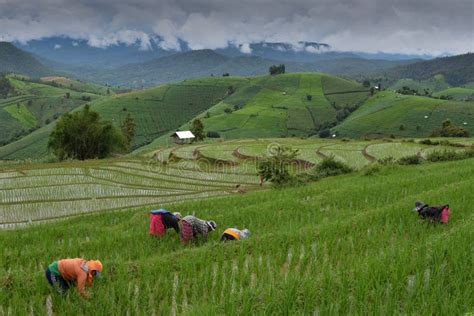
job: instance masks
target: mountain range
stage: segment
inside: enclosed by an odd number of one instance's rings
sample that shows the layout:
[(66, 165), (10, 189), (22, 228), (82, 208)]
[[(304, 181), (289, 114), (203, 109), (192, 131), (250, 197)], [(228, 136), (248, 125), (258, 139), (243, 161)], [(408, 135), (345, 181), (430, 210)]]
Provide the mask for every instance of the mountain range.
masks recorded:
[[(165, 50), (160, 47), (159, 39), (150, 41), (149, 45), (146, 49), (137, 43), (133, 44), (119, 44), (106, 47), (93, 47), (85, 40), (79, 40), (66, 37), (51, 37), (38, 40), (33, 40), (26, 43), (14, 43), (17, 47), (41, 57), (56, 62), (70, 65), (91, 66), (105, 68), (112, 68), (132, 63), (139, 63), (166, 56), (191, 51), (185, 42), (180, 42), (180, 50)], [(300, 42), (296, 44), (292, 44), (277, 42), (261, 42), (259, 43), (251, 43), (247, 47), (230, 45), (225, 48), (214, 49), (217, 53), (231, 57), (245, 56), (250, 57), (258, 57), (289, 62), (312, 62), (324, 60), (343, 58), (362, 58), (366, 59), (399, 60), (430, 59), (434, 56), (422, 55), (410, 55), (383, 53), (347, 52), (335, 51), (329, 44), (314, 42)]]
[(77, 41), (67, 38), (51, 38), (42, 40), (32, 41), (27, 44), (0, 43), (0, 72), (14, 72), (35, 77), (50, 75), (60, 75), (108, 85), (137, 88), (148, 87), (165, 83), (206, 76), (220, 76), (224, 74), (244, 76), (267, 74), (271, 65), (284, 64), (288, 72), (323, 72), (360, 80), (367, 78), (381, 77), (388, 78), (393, 81), (402, 78), (424, 78), (440, 73), (446, 77), (446, 81), (453, 84), (460, 84), (472, 81), (472, 54), (428, 60), (416, 59), (405, 59), (411, 56), (383, 54), (385, 59), (374, 59), (375, 55), (353, 52), (334, 52), (329, 45), (312, 42), (301, 42), (297, 46), (283, 43), (264, 43), (250, 44), (248, 48), (251, 53), (244, 53), (244, 47), (230, 46), (224, 49), (210, 50), (191, 50), (183, 44), (181, 51), (165, 51), (155, 43), (149, 50), (141, 50), (135, 45), (113, 45), (106, 48), (90, 47), (86, 41)]
[(79, 73), (71, 72), (85, 79), (105, 84), (133, 87), (147, 87), (187, 79), (208, 76), (219, 76), (226, 74), (241, 76), (247, 76), (267, 74), (270, 66), (277, 64), (284, 63), (288, 72), (299, 72), (316, 71), (352, 77), (365, 73), (389, 68), (414, 61), (399, 61), (371, 60), (353, 57), (349, 58), (336, 58), (311, 62), (294, 62), (269, 59), (257, 56), (238, 56), (230, 57), (211, 50), (196, 50), (176, 54), (155, 59), (140, 63), (128, 64), (117, 68), (104, 71), (93, 69)]

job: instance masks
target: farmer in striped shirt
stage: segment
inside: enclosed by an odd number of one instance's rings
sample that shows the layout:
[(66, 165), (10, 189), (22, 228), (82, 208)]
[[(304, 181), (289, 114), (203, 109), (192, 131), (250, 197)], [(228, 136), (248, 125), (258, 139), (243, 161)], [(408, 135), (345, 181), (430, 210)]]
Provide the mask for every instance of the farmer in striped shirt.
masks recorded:
[(181, 223), (180, 236), (182, 244), (186, 244), (193, 239), (197, 239), (200, 235), (203, 241), (207, 241), (208, 233), (215, 230), (217, 226), (214, 221), (207, 221), (203, 220), (191, 215), (189, 215), (182, 218)]
[(223, 233), (220, 240), (222, 242), (224, 242), (232, 240), (239, 240), (247, 238), (250, 234), (250, 231), (247, 229), (240, 230), (236, 228), (227, 228)]
[(46, 270), (45, 273), (46, 278), (49, 284), (55, 288), (59, 294), (65, 293), (69, 288), (71, 286), (75, 284), (80, 294), (84, 297), (88, 297), (85, 291), (85, 285), (91, 286), (94, 277), (98, 277), (102, 271), (102, 263), (97, 260), (91, 260), (87, 261), (81, 258), (76, 258), (74, 259), (64, 259), (51, 263)]

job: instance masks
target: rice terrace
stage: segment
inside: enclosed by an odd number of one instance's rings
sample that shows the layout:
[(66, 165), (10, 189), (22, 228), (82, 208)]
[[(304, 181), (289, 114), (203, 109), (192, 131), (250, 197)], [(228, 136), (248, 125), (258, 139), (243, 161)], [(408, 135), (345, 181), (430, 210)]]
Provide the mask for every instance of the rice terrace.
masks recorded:
[(474, 315), (474, 50), (472, 43), (472, 5), (463, 0), (402, 3), (394, 0), (388, 7), (375, 1), (285, 2), (280, 0), (239, 3), (212, 1), (81, 1), (0, 1), (0, 315), (469, 315)]

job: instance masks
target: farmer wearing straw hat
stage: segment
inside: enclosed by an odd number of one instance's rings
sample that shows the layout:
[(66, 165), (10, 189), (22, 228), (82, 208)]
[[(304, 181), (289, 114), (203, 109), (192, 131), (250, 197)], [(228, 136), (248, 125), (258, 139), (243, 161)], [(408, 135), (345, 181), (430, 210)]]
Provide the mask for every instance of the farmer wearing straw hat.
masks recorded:
[(215, 230), (217, 228), (217, 224), (213, 221), (207, 221), (203, 220), (191, 215), (189, 215), (184, 217), (181, 221), (181, 227), (180, 236), (182, 244), (186, 244), (193, 239), (197, 239), (199, 235), (201, 236), (204, 241), (207, 241), (208, 233)]
[(76, 258), (74, 259), (64, 259), (51, 263), (45, 271), (45, 275), (50, 285), (57, 290), (59, 294), (65, 293), (71, 285), (75, 284), (79, 292), (82, 296), (87, 297), (85, 290), (85, 283), (90, 287), (94, 277), (98, 277), (102, 271), (102, 263), (97, 260), (90, 260), (88, 261), (81, 258)]
[(164, 209), (160, 209), (158, 210), (154, 210), (150, 211), (150, 224), (149, 231), (150, 235), (155, 236), (161, 237), (166, 233), (166, 229), (172, 228), (179, 234), (180, 230), (179, 226), (179, 222), (183, 216), (178, 212), (172, 213)]
[(247, 238), (250, 234), (250, 232), (248, 229), (244, 229), (240, 230), (236, 228), (227, 228), (223, 233), (220, 240), (222, 242), (224, 242), (232, 240), (239, 240)]

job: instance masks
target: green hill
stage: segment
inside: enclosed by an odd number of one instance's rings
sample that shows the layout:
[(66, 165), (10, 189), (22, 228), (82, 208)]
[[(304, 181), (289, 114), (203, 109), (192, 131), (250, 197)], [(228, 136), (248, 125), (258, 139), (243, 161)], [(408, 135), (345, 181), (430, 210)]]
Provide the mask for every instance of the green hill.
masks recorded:
[(437, 75), (443, 75), (447, 83), (453, 86), (459, 86), (470, 82), (474, 82), (474, 53), (468, 53), (466, 54), (448, 57), (438, 58), (431, 60), (418, 62), (407, 65), (403, 65), (388, 69), (378, 72), (382, 76), (391, 79), (397, 79), (410, 78), (419, 80), (423, 80), (431, 78)]
[(445, 82), (445, 79), (443, 75), (437, 75), (433, 77), (424, 80), (406, 79), (400, 79), (390, 86), (390, 89), (395, 90), (401, 90), (405, 87), (407, 87), (418, 92), (419, 95), (424, 95), (426, 90), (429, 94), (436, 92), (449, 88), (451, 86)]
[(398, 79), (395, 83), (391, 84), (389, 89), (398, 91), (407, 89), (408, 88), (417, 95), (425, 96), (425, 95), (437, 98), (448, 99), (463, 101), (470, 101), (474, 100), (474, 87), (469, 84), (471, 83), (463, 84), (462, 86), (452, 87), (445, 81), (445, 76), (438, 74), (431, 78), (422, 80), (408, 79)]
[(437, 92), (432, 95), (435, 97), (443, 97), (451, 99), (460, 100), (465, 100), (474, 101), (474, 89), (472, 88), (456, 87), (452, 88), (448, 88)]
[[(315, 132), (322, 127), (336, 124), (338, 111), (342, 111), (346, 108), (361, 103), (367, 96), (367, 92), (355, 82), (317, 73), (291, 73), (286, 75), (255, 77), (211, 77), (184, 81), (144, 90), (111, 96), (91, 103), (92, 109), (99, 112), (104, 118), (120, 124), (129, 112), (134, 119), (137, 126), (132, 148), (136, 149), (157, 139), (161, 142), (169, 139), (169, 132), (184, 126), (197, 115), (202, 118), (207, 131), (219, 132), (223, 138), (268, 137), (275, 137), (296, 135), (307, 136)], [(43, 137), (49, 133), (44, 130), (39, 130), (34, 133), (16, 142), (0, 148), (0, 159), (19, 159), (30, 158), (32, 152), (39, 153), (34, 157), (40, 157), (45, 154), (47, 140)], [(326, 97), (324, 88), (329, 92)]]
[(22, 50), (16, 47), (12, 44), (7, 42), (0, 42), (0, 73), (17, 73), (34, 77), (38, 77), (51, 74), (54, 72), (49, 68), (40, 63), (33, 55)]
[[(169, 144), (169, 134), (176, 129), (187, 129), (196, 116), (204, 122), (205, 132), (223, 139), (232, 139), (312, 136), (324, 129), (330, 128), (340, 137), (359, 138), (375, 136), (426, 137), (446, 119), (451, 119), (454, 124), (464, 126), (473, 134), (474, 103), (398, 94), (390, 91), (382, 91), (371, 97), (369, 92), (357, 82), (319, 73), (288, 73), (275, 76), (241, 77), (211, 77), (189, 80), (149, 89), (101, 97), (91, 103), (92, 109), (99, 112), (105, 119), (120, 124), (129, 112), (136, 122), (136, 133), (131, 145), (135, 153), (149, 152)], [(52, 126), (47, 126), (17, 141), (0, 148), (0, 159), (11, 159), (40, 158), (47, 155), (46, 142)], [(16, 112), (6, 112), (12, 119), (26, 126), (33, 124), (34, 118), (20, 105)], [(62, 93), (64, 88), (46, 87)], [(68, 85), (58, 79), (58, 83), (63, 87)], [(10, 104), (9, 111), (15, 109)]]
[(75, 81), (64, 78), (64, 80), (69, 80), (67, 85), (62, 85), (52, 81), (45, 81), (14, 75), (10, 75), (6, 77), (14, 91), (9, 94), (7, 98), (0, 99), (0, 144), (5, 144), (22, 137), (30, 133), (35, 130), (45, 126), (52, 122), (63, 113), (70, 111), (87, 102), (92, 101), (101, 97), (100, 93), (105, 93), (106, 89), (102, 91), (96, 86), (98, 89), (82, 89), (78, 86), (72, 84), (77, 81)]
[[(166, 169), (156, 172), (148, 167), (130, 163), (97, 167), (96, 162), (66, 163), (56, 173), (50, 169), (17, 167), (0, 173), (4, 188), (15, 183), (18, 194), (8, 194), (4, 200), (13, 210), (40, 195), (47, 202), (42, 206), (7, 212), (0, 208), (1, 215), (54, 216), (104, 203), (96, 194), (111, 194), (106, 202), (118, 207), (125, 201), (148, 204), (133, 211), (102, 213), (32, 226), (19, 230), (1, 231), (0, 307), (9, 314), (63, 314), (67, 315), (114, 314), (158, 315), (309, 314), (422, 314), (463, 315), (474, 310), (474, 304), (469, 277), (474, 269), (472, 255), (474, 213), (472, 213), (474, 177), (473, 160), (413, 166), (388, 166), (369, 176), (362, 173), (330, 178), (300, 187), (249, 193), (222, 198), (182, 202), (152, 202), (159, 190), (164, 195), (167, 191), (156, 186), (161, 183), (172, 191), (222, 185), (203, 173), (204, 184), (194, 180), (185, 181), (187, 170), (181, 169), (171, 178)], [(88, 290), (92, 299), (82, 299), (74, 288), (65, 296), (56, 295), (44, 277), (44, 269), (55, 259), (81, 257), (101, 260), (105, 266), (102, 275)], [(217, 232), (210, 232), (208, 243), (182, 246), (174, 231), (168, 231), (165, 237), (159, 240), (148, 236), (149, 209), (163, 207), (175, 211), (217, 221)], [(449, 203), (452, 214), (448, 225), (424, 225), (411, 210), (418, 199), (433, 204)], [(226, 227), (250, 228), (250, 238), (239, 242), (221, 244), (218, 239)], [(60, 193), (49, 197), (51, 182), (62, 179), (72, 186), (57, 186)], [(111, 187), (102, 190), (90, 185), (89, 178)], [(69, 194), (74, 200), (61, 204), (54, 199), (63, 198), (62, 194)], [(50, 212), (49, 203), (59, 206), (60, 212)], [(136, 187), (137, 180), (149, 185)]]
[(76, 79), (69, 78), (60, 76), (49, 76), (40, 78), (41, 82), (45, 84), (49, 84), (56, 87), (70, 89), (79, 92), (86, 92), (99, 95), (112, 95), (122, 90), (115, 87), (105, 86), (97, 84)]
[(283, 75), (253, 78), (250, 85), (245, 86), (201, 115), (206, 131), (218, 132), (223, 138), (248, 138), (298, 136), (307, 136), (326, 126), (337, 123), (336, 116), (339, 110), (362, 103), (368, 94), (363, 87), (355, 82), (319, 73), (291, 73)]
[[(104, 119), (109, 120), (119, 125), (129, 112), (134, 119), (136, 125), (135, 136), (132, 143), (132, 148), (140, 147), (165, 133), (178, 127), (226, 97), (229, 86), (238, 87), (247, 80), (243, 78), (210, 78), (182, 82), (177, 84), (167, 85), (145, 90), (114, 95), (100, 98), (95, 101), (90, 102), (92, 109), (100, 113)], [(17, 141), (0, 148), (0, 159), (14, 159), (39, 158), (47, 155), (47, 138), (53, 126), (48, 125)], [(71, 91), (71, 95), (78, 92)]]
[[(247, 77), (234, 92), (198, 116), (203, 122), (206, 132), (216, 133), (224, 139), (305, 136), (316, 134), (321, 129), (335, 125), (349, 113), (349, 109), (353, 109), (363, 103), (368, 96), (368, 91), (357, 82), (319, 73), (288, 73), (283, 75), (271, 76)], [(157, 139), (150, 144), (139, 149), (136, 153), (148, 152), (168, 144), (168, 136), (164, 136)], [(182, 125), (181, 129), (189, 129), (189, 123)]]
[(469, 130), (471, 134), (474, 133), (474, 102), (465, 102), (435, 99), (427, 97), (402, 95), (388, 91), (381, 91), (367, 101), (344, 121), (333, 129), (339, 137), (344, 137), (359, 138), (367, 136), (387, 136), (392, 135), (406, 137), (425, 137), (431, 135), (433, 130), (440, 127), (443, 121), (449, 118), (455, 125), (462, 126)]

